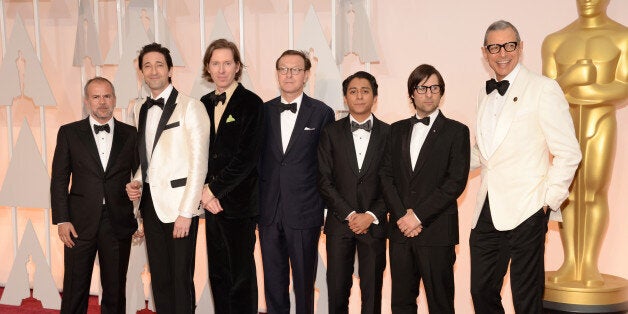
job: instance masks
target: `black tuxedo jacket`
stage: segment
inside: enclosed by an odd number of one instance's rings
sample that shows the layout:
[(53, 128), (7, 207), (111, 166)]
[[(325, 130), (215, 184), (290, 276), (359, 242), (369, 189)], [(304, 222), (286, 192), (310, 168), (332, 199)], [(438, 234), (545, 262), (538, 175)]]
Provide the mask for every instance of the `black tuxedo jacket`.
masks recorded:
[(335, 115), (332, 109), (320, 101), (303, 94), (295, 125), (285, 153), (282, 146), (280, 113), (277, 106), (280, 102), (280, 97), (271, 100), (264, 104), (265, 122), (264, 143), (260, 160), (260, 216), (259, 223), (265, 225), (271, 225), (281, 203), (285, 222), (291, 227), (297, 229), (305, 229), (323, 226), (323, 211), (325, 206), (317, 188), (317, 176), (318, 172), (317, 151), (320, 135), (324, 127), (335, 119)]
[[(104, 198), (108, 208), (111, 225), (116, 236), (122, 239), (130, 236), (137, 230), (137, 223), (133, 213), (133, 205), (126, 194), (125, 187), (138, 165), (136, 150), (136, 143), (137, 133), (134, 127), (114, 120), (113, 139), (107, 167), (103, 170), (90, 123), (88, 118), (76, 122), (64, 125), (59, 130), (52, 164), (51, 187), (51, 202), (53, 223), (72, 222), (80, 239), (90, 239), (96, 236), (99, 226)], [(72, 184), (68, 192), (71, 178)]]
[[(211, 129), (207, 177), (205, 181), (219, 201), (224, 210), (222, 214), (227, 218), (237, 218), (256, 217), (258, 213), (258, 173), (257, 168), (263, 132), (263, 101), (254, 93), (245, 88), (239, 83), (229, 101), (221, 118), (217, 133), (212, 125)], [(214, 109), (210, 99), (212, 92), (200, 98), (206, 108), (212, 124), (214, 120)]]
[(383, 165), (380, 174), (382, 182), (384, 198), (390, 212), (391, 240), (402, 242), (408, 239), (399, 230), (396, 223), (406, 213), (406, 209), (412, 209), (423, 225), (423, 230), (418, 236), (410, 239), (426, 246), (444, 246), (457, 244), (459, 240), (458, 230), (458, 214), (457, 199), (465, 189), (470, 165), (470, 144), (468, 127), (439, 113), (430, 130), (420, 151), (414, 171), (410, 156), (410, 144), (413, 125), (410, 118), (392, 124)]
[(373, 117), (373, 125), (362, 168), (358, 170), (356, 152), (350, 125), (350, 118), (346, 117), (331, 124), (324, 129), (321, 137), (318, 150), (319, 172), (318, 184), (320, 192), (328, 208), (328, 213), (324, 229), (326, 234), (342, 234), (353, 235), (346, 221), (346, 217), (352, 212), (363, 213), (370, 210), (377, 218), (380, 224), (372, 224), (369, 228), (369, 233), (374, 237), (381, 238), (386, 236), (387, 215), (386, 208), (381, 191), (379, 172), (390, 130), (390, 126)]

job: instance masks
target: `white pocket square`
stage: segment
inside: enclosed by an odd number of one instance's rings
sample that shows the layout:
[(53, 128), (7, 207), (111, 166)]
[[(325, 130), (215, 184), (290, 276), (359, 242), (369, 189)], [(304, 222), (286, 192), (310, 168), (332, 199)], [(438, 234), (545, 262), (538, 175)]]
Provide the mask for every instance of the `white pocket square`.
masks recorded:
[(311, 131), (316, 129), (314, 128), (306, 127), (305, 126), (304, 131)]

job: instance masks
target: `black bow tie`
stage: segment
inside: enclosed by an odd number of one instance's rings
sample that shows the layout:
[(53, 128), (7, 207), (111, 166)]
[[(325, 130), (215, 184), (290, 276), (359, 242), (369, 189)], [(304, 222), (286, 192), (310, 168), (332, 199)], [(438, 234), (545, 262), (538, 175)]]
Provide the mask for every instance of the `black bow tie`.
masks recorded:
[(157, 106), (161, 108), (163, 110), (165, 103), (163, 98), (156, 99), (156, 100), (149, 97), (148, 97), (146, 101), (146, 102), (148, 105), (148, 109), (152, 108), (153, 106)]
[(276, 106), (279, 108), (280, 113), (287, 110), (291, 111), (292, 113), (296, 113), (297, 111), (297, 104), (295, 103), (285, 104), (281, 103)]
[(354, 132), (359, 129), (365, 130), (365, 131), (369, 132), (373, 129), (372, 128), (371, 120), (368, 120), (368, 121), (362, 124), (360, 124), (354, 121), (351, 121), (351, 132)]
[(417, 123), (422, 123), (427, 126), (429, 126), (430, 120), (430, 116), (427, 116), (421, 119), (418, 119), (415, 114), (415, 116), (412, 116), (411, 123), (412, 121), (412, 125), (416, 124)]
[(95, 124), (93, 125), (95, 133), (97, 134), (101, 131), (106, 131), (104, 132), (110, 133), (110, 128), (109, 124), (99, 125)]
[(214, 106), (218, 105), (219, 102), (222, 102), (224, 105), (226, 101), (226, 93), (224, 92), (220, 94), (216, 94), (215, 92), (212, 94), (210, 94), (210, 100), (213, 104)]
[(486, 81), (486, 91), (487, 95), (489, 94), (497, 88), (498, 92), (501, 96), (505, 95), (506, 92), (509, 86), (509, 81), (507, 80), (502, 80), (498, 82), (494, 79), (492, 79)]

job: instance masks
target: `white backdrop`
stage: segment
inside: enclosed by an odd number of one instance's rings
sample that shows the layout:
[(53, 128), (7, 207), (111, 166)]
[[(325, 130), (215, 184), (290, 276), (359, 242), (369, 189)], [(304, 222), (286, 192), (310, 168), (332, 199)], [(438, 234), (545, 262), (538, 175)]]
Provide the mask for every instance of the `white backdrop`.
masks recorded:
[[(409, 116), (412, 112), (406, 93), (406, 79), (413, 68), (422, 63), (432, 63), (443, 75), (448, 89), (441, 108), (446, 115), (467, 124), (473, 132), (475, 125), (475, 99), (478, 91), (491, 72), (483, 61), (480, 48), (486, 27), (496, 19), (507, 19), (518, 27), (524, 42), (523, 63), (536, 72), (541, 70), (540, 45), (545, 36), (563, 27), (577, 17), (576, 0), (475, 1), (372, 0), (369, 12), (371, 16), (370, 24), (380, 61), (369, 66), (380, 85), (379, 104), (374, 111), (378, 117), (390, 123)], [(57, 106), (45, 108), (46, 146), (47, 161), (51, 161), (58, 126), (81, 118), (81, 68), (72, 66), (78, 14), (78, 0), (46, 0), (39, 4), (42, 67), (51, 87)], [(277, 56), (289, 46), (288, 0), (244, 0), (244, 30), (245, 64), (254, 90), (266, 101), (278, 95), (274, 66)], [(602, 272), (628, 278), (628, 269), (624, 266), (628, 260), (625, 243), (628, 231), (623, 225), (628, 218), (626, 207), (628, 179), (620, 175), (628, 172), (628, 131), (628, 111), (622, 108), (618, 112), (618, 149), (609, 196), (611, 219), (600, 259)], [(201, 58), (198, 0), (163, 0), (157, 2), (167, 9), (166, 21), (186, 67), (175, 67), (173, 83), (184, 92), (190, 92), (201, 67)], [(472, 210), (479, 181), (477, 173), (472, 173), (467, 189), (460, 199), (460, 244), (457, 248), (456, 277), (456, 309), (461, 313), (473, 312), (469, 290), (469, 259), (468, 240)], [(331, 0), (314, 1), (294, 0), (294, 40), (302, 33), (305, 16), (310, 6), (314, 7), (327, 40), (331, 39)], [(0, 285), (6, 282), (14, 260), (10, 208), (0, 206)], [(12, 103), (12, 126), (14, 144), (24, 119), (30, 124), (37, 145), (42, 146), (40, 112), (32, 102), (22, 99)], [(98, 42), (104, 57), (116, 40), (116, 1), (99, 1)], [(211, 34), (218, 10), (222, 10), (237, 43), (239, 38), (238, 1), (234, 0), (205, 1), (205, 34)], [(19, 14), (23, 19), (31, 41), (35, 43), (35, 26), (32, 2), (3, 0), (6, 32), (9, 37)], [(552, 223), (548, 234), (546, 260), (547, 270), (557, 269), (562, 261), (562, 250), (557, 225)], [(23, 234), (27, 219), (32, 220), (40, 242), (44, 244), (45, 230), (42, 209), (18, 208), (18, 234)], [(4, 181), (9, 163), (7, 112), (0, 109), (0, 182)], [(63, 262), (61, 242), (56, 239), (56, 227), (52, 226), (51, 266), (57, 286), (61, 287)], [(204, 237), (199, 236), (196, 273), (197, 293), (198, 298), (207, 279)], [(624, 25), (628, 24), (628, 0), (611, 0), (608, 11), (610, 16)], [(354, 54), (345, 57), (339, 67), (342, 78), (365, 67)], [(105, 66), (100, 70), (105, 77), (114, 79), (119, 66)], [(503, 296), (508, 312), (512, 313), (509, 289), (504, 289)], [(85, 70), (87, 78), (92, 76), (98, 71), (89, 65)], [(385, 281), (384, 298), (389, 299), (389, 281)], [(422, 298), (420, 313), (427, 313), (425, 303)], [(2, 64), (17, 61), (2, 59)], [(1, 84), (9, 83), (3, 78)]]

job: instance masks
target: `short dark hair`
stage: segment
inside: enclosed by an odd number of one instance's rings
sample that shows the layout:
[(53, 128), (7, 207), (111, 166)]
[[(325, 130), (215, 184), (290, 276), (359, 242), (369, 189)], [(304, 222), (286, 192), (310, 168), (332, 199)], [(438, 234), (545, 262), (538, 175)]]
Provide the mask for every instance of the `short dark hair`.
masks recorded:
[(373, 93), (373, 97), (378, 95), (378, 85), (376, 80), (374, 76), (371, 74), (367, 72), (363, 71), (358, 71), (345, 79), (342, 84), (343, 90), (343, 95), (347, 96), (348, 87), (350, 83), (353, 79), (359, 78), (368, 80), (370, 84)]
[(97, 76), (96, 77), (89, 79), (86, 83), (84, 87), (84, 97), (86, 98), (88, 95), (88, 88), (91, 83), (96, 82), (101, 82), (109, 84), (110, 88), (111, 86), (113, 96), (115, 97), (115, 88), (113, 84), (107, 79), (103, 77)]
[(279, 66), (279, 62), (282, 57), (289, 55), (294, 55), (302, 57), (304, 61), (304, 70), (308, 72), (311, 68), (311, 62), (307, 53), (303, 51), (295, 50), (285, 50), (276, 61), (276, 69), (278, 70)]
[(488, 44), (487, 40), (488, 38), (488, 34), (493, 31), (501, 30), (509, 28), (513, 30), (515, 34), (517, 43), (521, 41), (520, 35), (516, 27), (511, 23), (507, 21), (503, 20), (500, 20), (493, 22), (487, 29), (485, 33), (484, 40), (484, 47)]
[(235, 75), (235, 81), (239, 81), (244, 67), (242, 63), (239, 51), (235, 43), (229, 41), (223, 38), (214, 41), (208, 46), (206, 50), (203, 58), (202, 71), (202, 77), (206, 79), (209, 82), (213, 82), (211, 75), (207, 70), (207, 66), (209, 63), (213, 53), (217, 49), (231, 49), (235, 63), (239, 65), (239, 69)]
[[(153, 43), (146, 45), (142, 47), (139, 53), (138, 62), (138, 66), (141, 72), (143, 65), (143, 59), (144, 55), (150, 52), (155, 52), (160, 53), (164, 56), (168, 70), (169, 70), (173, 67), (173, 63), (172, 58), (170, 54), (170, 50), (158, 43), (153, 42)], [(171, 82), (171, 76), (167, 79)]]
[(440, 89), (440, 94), (443, 95), (445, 94), (445, 83), (441, 74), (432, 65), (426, 64), (421, 64), (412, 71), (408, 79), (407, 84), (408, 97), (412, 99), (415, 87), (423, 81), (427, 79), (432, 75), (436, 75)]

